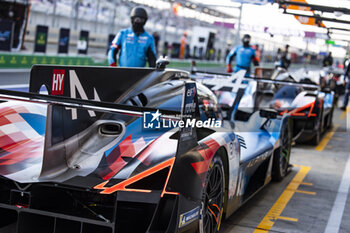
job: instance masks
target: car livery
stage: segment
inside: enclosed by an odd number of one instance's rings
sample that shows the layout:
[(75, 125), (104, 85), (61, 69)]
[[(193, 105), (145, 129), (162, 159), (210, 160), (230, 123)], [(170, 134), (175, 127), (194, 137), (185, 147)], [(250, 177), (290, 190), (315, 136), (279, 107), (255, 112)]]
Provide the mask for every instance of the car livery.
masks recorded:
[[(271, 110), (262, 110), (253, 114), (247, 122), (239, 122), (223, 116), (216, 97), (206, 86), (191, 80), (188, 72), (161, 68), (155, 69), (105, 68), (68, 66), (34, 66), (31, 72), (30, 93), (0, 90), (0, 133), (2, 138), (0, 148), (0, 212), (2, 217), (0, 230), (43, 233), (54, 232), (88, 233), (93, 232), (218, 232), (221, 221), (229, 216), (259, 190), (272, 180), (281, 180), (288, 173), (291, 144), (291, 124), (289, 114), (280, 115)], [(147, 123), (210, 120), (220, 121), (219, 127), (191, 124), (184, 127), (164, 127), (156, 128), (156, 124), (145, 124), (144, 117), (148, 117)], [(47, 90), (48, 95), (37, 94), (43, 88)]]
[[(242, 100), (236, 105), (234, 118), (237, 120), (247, 121), (254, 112), (259, 110), (268, 108), (276, 110), (281, 115), (288, 113), (293, 121), (293, 140), (302, 143), (307, 142), (311, 142), (316, 145), (319, 143), (321, 135), (332, 126), (332, 121), (335, 102), (333, 92), (324, 90), (320, 91), (318, 86), (308, 79), (303, 79), (298, 82), (287, 72), (279, 73), (273, 80), (260, 77), (259, 78), (249, 77), (239, 80), (235, 74), (231, 76), (228, 74), (199, 72), (191, 78), (201, 82), (211, 88), (218, 96), (220, 104), (225, 108), (232, 105), (238, 93), (238, 88), (234, 86), (238, 83), (242, 89)], [(260, 74), (264, 70), (260, 68)]]

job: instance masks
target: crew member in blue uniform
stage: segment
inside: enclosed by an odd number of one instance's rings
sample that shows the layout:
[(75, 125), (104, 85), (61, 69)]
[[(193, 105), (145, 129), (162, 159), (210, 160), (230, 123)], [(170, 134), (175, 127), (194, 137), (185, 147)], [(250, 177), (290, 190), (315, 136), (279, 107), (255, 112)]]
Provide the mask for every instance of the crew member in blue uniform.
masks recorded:
[(254, 64), (254, 65), (258, 67), (259, 63), (256, 57), (255, 51), (250, 45), (251, 36), (247, 34), (245, 34), (242, 39), (242, 41), (243, 45), (237, 46), (230, 51), (226, 58), (227, 72), (231, 73), (232, 71), (231, 61), (235, 58), (235, 66), (233, 72), (237, 72), (241, 70), (246, 70), (246, 76), (250, 76), (250, 68), (252, 60)]
[(108, 61), (110, 66), (117, 66), (117, 56), (119, 51), (119, 66), (126, 67), (145, 67), (147, 60), (150, 67), (155, 67), (156, 63), (156, 56), (155, 45), (153, 36), (148, 33), (144, 30), (144, 26), (148, 18), (147, 12), (144, 8), (140, 7), (136, 7), (132, 9), (130, 14), (132, 27), (120, 31), (116, 36), (112, 42), (112, 44), (108, 53)]

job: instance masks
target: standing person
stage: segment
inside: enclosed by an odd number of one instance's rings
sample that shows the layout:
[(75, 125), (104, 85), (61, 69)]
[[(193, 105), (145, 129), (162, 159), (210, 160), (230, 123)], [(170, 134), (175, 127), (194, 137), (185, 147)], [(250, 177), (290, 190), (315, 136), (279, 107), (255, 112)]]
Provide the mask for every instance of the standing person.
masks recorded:
[[(243, 45), (238, 46), (232, 49), (229, 53), (226, 58), (227, 72), (231, 73), (232, 71), (237, 72), (241, 70), (246, 70), (246, 76), (250, 76), (250, 68), (252, 60), (255, 66), (256, 66), (260, 65), (259, 64), (258, 60), (257, 62), (255, 51), (250, 45), (251, 36), (247, 34), (245, 34), (242, 39), (242, 41)], [(233, 58), (235, 58), (235, 65), (234, 70), (232, 70), (231, 61), (232, 63)]]
[(343, 69), (345, 70), (350, 62), (350, 58), (349, 54), (347, 54), (344, 59), (343, 62)]
[(108, 54), (108, 61), (110, 66), (117, 66), (117, 55), (120, 51), (119, 58), (119, 65), (125, 67), (145, 67), (147, 60), (150, 67), (155, 67), (156, 63), (156, 54), (154, 40), (153, 36), (152, 36), (144, 30), (144, 26), (148, 18), (147, 12), (144, 8), (140, 7), (136, 7), (132, 9), (130, 14), (132, 27), (120, 31), (114, 39)]
[(282, 52), (281, 57), (281, 67), (287, 69), (288, 69), (291, 63), (291, 58), (289, 52), (289, 47), (288, 43), (285, 47), (285, 50)]
[(282, 50), (283, 49), (279, 48), (277, 50), (276, 56), (275, 63), (278, 62), (282, 61), (281, 60), (282, 54)]
[(345, 83), (346, 81), (345, 88), (345, 93), (344, 98), (343, 105), (340, 109), (344, 111), (346, 110), (348, 104), (350, 92), (350, 64), (348, 63), (344, 74), (345, 78)]
[(182, 59), (184, 58), (185, 54), (186, 45), (187, 41), (186, 42), (187, 37), (187, 33), (185, 32), (184, 31), (182, 38), (181, 36), (180, 49), (179, 58)]
[(261, 62), (261, 51), (258, 44), (257, 43), (254, 47), (253, 45), (253, 49), (254, 49), (256, 54), (256, 58), (259, 63)]
[(324, 57), (322, 64), (323, 62), (323, 67), (332, 66), (333, 64), (333, 59), (332, 54), (330, 51), (325, 58)]

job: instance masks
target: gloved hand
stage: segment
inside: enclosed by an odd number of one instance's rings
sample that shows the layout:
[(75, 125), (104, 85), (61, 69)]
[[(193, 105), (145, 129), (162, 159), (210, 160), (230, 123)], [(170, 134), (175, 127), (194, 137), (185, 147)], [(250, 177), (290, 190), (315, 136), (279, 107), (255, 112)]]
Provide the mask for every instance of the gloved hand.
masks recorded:
[(232, 65), (231, 64), (227, 64), (227, 70), (225, 70), (229, 73), (232, 73), (233, 72), (232, 67)]
[(116, 64), (116, 62), (111, 63), (109, 66), (114, 67), (118, 66)]

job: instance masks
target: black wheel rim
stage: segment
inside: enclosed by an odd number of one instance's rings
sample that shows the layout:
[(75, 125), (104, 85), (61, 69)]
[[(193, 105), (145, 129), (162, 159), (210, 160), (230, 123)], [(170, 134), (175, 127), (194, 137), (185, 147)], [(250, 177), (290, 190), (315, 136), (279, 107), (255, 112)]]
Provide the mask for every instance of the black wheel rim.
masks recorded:
[(222, 168), (216, 163), (209, 172), (208, 181), (205, 192), (204, 201), (203, 206), (204, 204), (203, 213), (203, 229), (205, 233), (213, 233), (217, 231), (221, 216), (221, 210), (223, 203), (224, 185)]
[(282, 142), (281, 149), (280, 164), (279, 162), (280, 167), (281, 175), (284, 176), (286, 172), (289, 165), (290, 149), (291, 144), (290, 140), (289, 131), (287, 127), (286, 126), (283, 132)]

